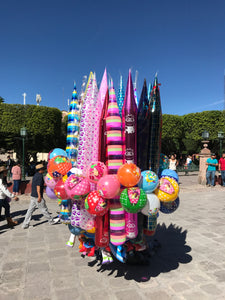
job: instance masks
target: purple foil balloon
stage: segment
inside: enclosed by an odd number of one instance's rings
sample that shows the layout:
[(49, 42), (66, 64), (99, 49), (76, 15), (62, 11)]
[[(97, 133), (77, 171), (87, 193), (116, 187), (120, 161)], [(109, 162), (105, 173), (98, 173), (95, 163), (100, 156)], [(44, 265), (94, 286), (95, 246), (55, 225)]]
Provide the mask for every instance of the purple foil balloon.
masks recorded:
[(53, 199), (57, 199), (57, 196), (55, 194), (53, 189), (52, 189), (47, 186), (46, 189), (46, 193), (49, 198)]
[(129, 75), (127, 84), (126, 91), (123, 108), (122, 111), (122, 118), (123, 136), (123, 140), (124, 146), (123, 144), (124, 163), (132, 163), (137, 164), (137, 107), (134, 95), (133, 82), (132, 84), (131, 70), (129, 70)]

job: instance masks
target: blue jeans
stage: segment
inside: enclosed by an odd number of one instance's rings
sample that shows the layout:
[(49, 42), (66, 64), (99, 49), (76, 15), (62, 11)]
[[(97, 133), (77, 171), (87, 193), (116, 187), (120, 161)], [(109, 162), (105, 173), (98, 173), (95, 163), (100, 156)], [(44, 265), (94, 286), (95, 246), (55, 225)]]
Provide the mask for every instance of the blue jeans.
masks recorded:
[(13, 186), (13, 191), (14, 193), (18, 193), (19, 191), (20, 180), (13, 180), (14, 185)]
[(221, 173), (222, 185), (225, 186), (225, 170), (221, 171)]
[(214, 186), (215, 176), (215, 172), (217, 171), (208, 171), (207, 170), (206, 175), (207, 184), (209, 184), (213, 186)]
[(6, 218), (10, 217), (10, 206), (8, 201), (6, 197), (5, 199), (0, 199), (0, 213), (1, 215), (1, 210), (3, 206), (5, 209), (5, 216)]

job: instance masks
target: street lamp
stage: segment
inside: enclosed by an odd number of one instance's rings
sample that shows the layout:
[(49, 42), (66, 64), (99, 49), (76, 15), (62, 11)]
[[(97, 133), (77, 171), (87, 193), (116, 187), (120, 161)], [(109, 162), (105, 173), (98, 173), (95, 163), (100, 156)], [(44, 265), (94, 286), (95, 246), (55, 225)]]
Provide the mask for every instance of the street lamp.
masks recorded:
[(222, 157), (222, 142), (224, 137), (224, 133), (221, 131), (218, 132), (218, 137), (220, 144), (220, 157)]
[(209, 138), (209, 132), (206, 130), (205, 129), (202, 133), (202, 137), (204, 140), (208, 140)]
[(22, 138), (22, 180), (25, 180), (25, 158), (24, 160), (25, 154), (25, 138), (27, 134), (26, 128), (24, 127), (20, 129), (20, 134)]

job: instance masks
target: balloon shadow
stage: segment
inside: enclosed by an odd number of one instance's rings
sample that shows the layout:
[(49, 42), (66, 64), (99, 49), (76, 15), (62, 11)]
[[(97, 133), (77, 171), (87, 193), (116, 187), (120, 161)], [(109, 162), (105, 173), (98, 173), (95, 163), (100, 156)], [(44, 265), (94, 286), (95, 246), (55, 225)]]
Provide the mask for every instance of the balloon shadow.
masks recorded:
[[(111, 264), (105, 265), (96, 265), (100, 267), (96, 270), (99, 272), (104, 272), (109, 271), (108, 276), (113, 275), (116, 277), (123, 277), (128, 280), (134, 280), (140, 282), (149, 281), (153, 277), (157, 277), (161, 273), (165, 273), (178, 268), (180, 263), (185, 264), (190, 263), (192, 259), (192, 256), (188, 254), (191, 250), (191, 247), (186, 245), (187, 230), (182, 231), (182, 228), (175, 225), (171, 224), (167, 227), (164, 223), (158, 225), (157, 228), (156, 233), (153, 239), (157, 239), (161, 246), (156, 250), (149, 251), (147, 263), (143, 265), (132, 265), (120, 263), (115, 257), (114, 260)], [(90, 262), (88, 265), (92, 267), (98, 263), (97, 259), (96, 261)]]

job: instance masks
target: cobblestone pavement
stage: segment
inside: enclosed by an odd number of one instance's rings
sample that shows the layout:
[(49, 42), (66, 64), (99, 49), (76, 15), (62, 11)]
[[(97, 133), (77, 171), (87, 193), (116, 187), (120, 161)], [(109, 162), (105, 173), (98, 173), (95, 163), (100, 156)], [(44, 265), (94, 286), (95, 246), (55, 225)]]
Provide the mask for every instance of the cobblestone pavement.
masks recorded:
[[(18, 220), (21, 224), (12, 229), (7, 228), (5, 220), (0, 222), (0, 253), (1, 261), (0, 268), (1, 276), (0, 299), (21, 299), (30, 300), (57, 299), (61, 300), (72, 299), (130, 299), (152, 299), (156, 300), (173, 299), (225, 299), (225, 248), (224, 244), (225, 228), (225, 188), (218, 186), (213, 188), (197, 185), (197, 175), (191, 174), (187, 176), (180, 176), (180, 206), (176, 212), (168, 215), (160, 213), (156, 237), (162, 246), (151, 259), (149, 265), (141, 266), (135, 266), (122, 264), (116, 261), (110, 265), (102, 267), (91, 258), (82, 258), (78, 251), (78, 241), (74, 248), (67, 248), (65, 244), (70, 234), (68, 228), (64, 225), (49, 225), (37, 209), (34, 214), (29, 229), (23, 230), (21, 225), (29, 203), (29, 195), (20, 196), (20, 201), (11, 203), (11, 211), (14, 219)], [(54, 217), (58, 208), (56, 202), (48, 199), (47, 204)]]

